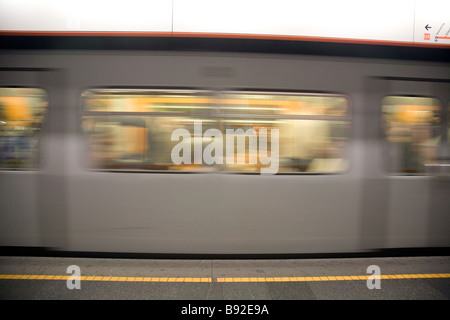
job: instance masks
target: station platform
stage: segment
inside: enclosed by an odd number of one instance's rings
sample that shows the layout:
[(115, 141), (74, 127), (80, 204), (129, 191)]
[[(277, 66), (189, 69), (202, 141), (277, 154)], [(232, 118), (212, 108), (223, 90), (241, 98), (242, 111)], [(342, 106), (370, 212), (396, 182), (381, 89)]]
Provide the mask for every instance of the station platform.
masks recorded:
[(178, 301), (172, 311), (181, 317), (184, 312), (211, 312), (206, 309), (194, 309), (204, 306), (215, 306), (216, 317), (219, 311), (224, 315), (235, 307), (237, 312), (242, 312), (241, 306), (254, 313), (265, 306), (270, 315), (271, 301), (316, 300), (450, 300), (450, 256), (361, 258), (298, 259), (253, 259), (249, 260), (235, 259), (122, 259), (100, 258), (0, 256), (0, 300), (129, 300)]

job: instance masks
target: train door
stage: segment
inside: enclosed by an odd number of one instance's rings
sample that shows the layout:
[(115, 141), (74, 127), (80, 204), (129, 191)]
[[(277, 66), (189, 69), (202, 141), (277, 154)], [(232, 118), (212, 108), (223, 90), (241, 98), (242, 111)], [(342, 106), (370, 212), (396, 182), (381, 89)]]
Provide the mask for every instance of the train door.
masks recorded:
[(63, 127), (59, 119), (61, 116), (62, 96), (60, 72), (56, 70), (33, 68), (0, 68), (0, 214), (0, 247), (54, 247), (61, 243), (61, 237), (63, 226), (63, 218), (64, 186), (61, 182), (62, 172), (62, 157), (51, 156), (58, 153), (58, 143), (52, 143), (53, 138), (59, 134)]
[(367, 117), (374, 123), (366, 123), (372, 130), (372, 138), (379, 140), (376, 144), (377, 169), (372, 171), (364, 183), (365, 187), (362, 213), (364, 248), (413, 248), (448, 247), (450, 243), (450, 222), (448, 208), (450, 208), (450, 180), (448, 176), (449, 149), (448, 144), (448, 109), (450, 94), (450, 83), (446, 80), (437, 79), (384, 77), (369, 79), (369, 86), (372, 117)]

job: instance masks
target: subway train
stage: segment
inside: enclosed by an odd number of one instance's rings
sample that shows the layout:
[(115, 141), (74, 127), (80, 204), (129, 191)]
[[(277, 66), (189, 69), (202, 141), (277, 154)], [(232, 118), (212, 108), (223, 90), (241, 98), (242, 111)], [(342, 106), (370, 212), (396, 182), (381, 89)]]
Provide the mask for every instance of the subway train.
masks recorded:
[(261, 255), (361, 254), (401, 249), (448, 249), (450, 245), (450, 68), (448, 49), (423, 48), (392, 45), (248, 39), (147, 38), (125, 37), (2, 36), (0, 58), (0, 247), (17, 253), (24, 248), (63, 253), (177, 255)]

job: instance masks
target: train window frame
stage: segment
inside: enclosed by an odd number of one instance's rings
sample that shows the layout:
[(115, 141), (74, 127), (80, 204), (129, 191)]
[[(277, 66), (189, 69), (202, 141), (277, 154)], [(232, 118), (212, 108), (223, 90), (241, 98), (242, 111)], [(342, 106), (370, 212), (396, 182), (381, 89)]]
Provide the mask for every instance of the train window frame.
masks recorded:
[(29, 167), (5, 167), (0, 164), (0, 172), (28, 172), (39, 171), (43, 169), (43, 158), (42, 141), (45, 134), (47, 130), (48, 120), (48, 115), (50, 111), (50, 97), (49, 92), (46, 88), (41, 86), (23, 85), (1, 85), (0, 89), (32, 89), (41, 91), (43, 96), (45, 97), (45, 104), (44, 111), (41, 116), (38, 137), (37, 141), (36, 150), (32, 152), (35, 153), (34, 158), (35, 158), (33, 164)]
[[(217, 97), (221, 97), (232, 94), (253, 94), (281, 96), (320, 97), (336, 97), (345, 99), (346, 111), (345, 115), (338, 116), (312, 115), (293, 115), (275, 116), (278, 118), (292, 120), (318, 120), (345, 121), (349, 124), (346, 139), (350, 143), (353, 136), (352, 107), (352, 101), (349, 95), (340, 93), (305, 91), (292, 91), (263, 90), (231, 89), (228, 90), (169, 87), (122, 87), (99, 86), (95, 87), (88, 87), (81, 90), (81, 99), (79, 117), (79, 127), (84, 138), (87, 144), (87, 135), (83, 127), (83, 117), (91, 115), (137, 115), (154, 117), (159, 116), (166, 116), (162, 113), (144, 112), (93, 111), (86, 110), (86, 92), (105, 92), (109, 91), (120, 92), (152, 93), (159, 92), (171, 93), (176, 92), (199, 93), (211, 96), (211, 106), (209, 118), (215, 120), (219, 126), (223, 127), (223, 120), (237, 117), (221, 112), (220, 107), (216, 102)], [(238, 175), (247, 175), (262, 174), (259, 172), (253, 172), (224, 169), (224, 165), (220, 164), (213, 164), (214, 170), (165, 170), (143, 169), (129, 169), (123, 168), (117, 169), (93, 167), (88, 164), (89, 150), (84, 157), (84, 167), (89, 171), (112, 172), (137, 173), (147, 173), (206, 174), (216, 173)], [(345, 148), (342, 159), (345, 159), (345, 168), (339, 171), (295, 172), (277, 172), (276, 175), (342, 175), (347, 173), (351, 168), (351, 162), (349, 148)], [(252, 116), (261, 119), (268, 116), (252, 114)]]
[(390, 97), (407, 98), (418, 98), (433, 99), (437, 101), (439, 108), (436, 114), (439, 119), (439, 123), (436, 125), (440, 134), (441, 138), (437, 145), (437, 152), (442, 146), (443, 126), (443, 120), (444, 115), (443, 104), (439, 97), (430, 95), (422, 95), (400, 94), (387, 94), (382, 97), (379, 102), (379, 128), (380, 132), (379, 136), (382, 142), (382, 169), (385, 175), (392, 177), (426, 177), (430, 175), (425, 169), (423, 172), (400, 172), (390, 171), (389, 160), (390, 162), (389, 149), (389, 144), (387, 140), (387, 136), (385, 127), (385, 123), (383, 108), (383, 100)]
[[(348, 121), (348, 133), (347, 138), (348, 142), (351, 142), (353, 137), (353, 128), (352, 113), (353, 107), (351, 98), (348, 94), (318, 91), (277, 90), (269, 89), (249, 89), (229, 88), (231, 89), (219, 91), (219, 95), (223, 96), (236, 94), (286, 96), (313, 97), (336, 97), (345, 99), (346, 103), (347, 111), (345, 116), (304, 115), (275, 115), (276, 119), (289, 120), (315, 120), (338, 121)], [(344, 170), (328, 172), (323, 171), (309, 172), (288, 172), (278, 171), (275, 175), (286, 176), (311, 176), (334, 175), (342, 175), (347, 174), (351, 169), (351, 163), (349, 148), (346, 148), (344, 154), (344, 159), (346, 163)], [(239, 114), (229, 114), (218, 112), (217, 117), (222, 121), (224, 118), (235, 119), (239, 117), (252, 116), (249, 118), (262, 119), (267, 119), (275, 117), (271, 115)], [(223, 173), (228, 174), (261, 174), (258, 172), (234, 171), (230, 170), (224, 170)]]
[[(99, 91), (130, 92), (134, 92), (135, 94), (163, 92), (168, 93), (201, 93), (213, 97), (213, 91), (211, 90), (186, 87), (155, 87), (129, 86), (125, 87), (107, 86), (87, 87), (81, 90), (81, 99), (79, 117), (79, 128), (86, 144), (88, 144), (87, 139), (87, 135), (83, 127), (83, 117), (91, 115), (112, 116), (120, 116), (118, 115), (128, 116), (139, 115), (145, 117), (155, 117), (159, 116), (164, 117), (181, 117), (192, 118), (196, 116), (195, 114), (187, 115), (173, 113), (155, 112), (129, 112), (107, 111), (100, 111), (96, 112), (90, 111), (86, 111), (85, 93), (89, 91)], [(182, 174), (213, 173), (218, 170), (211, 171), (205, 170), (170, 170), (142, 169), (134, 169), (120, 168), (116, 169), (112, 168), (99, 168), (93, 167), (88, 164), (89, 151), (86, 151), (83, 160), (84, 168), (89, 171), (120, 173), (147, 173), (170, 174)], [(212, 113), (210, 113), (208, 118), (212, 118)]]
[(443, 111), (447, 114), (446, 115), (445, 117), (447, 122), (445, 125), (446, 134), (444, 134), (447, 140), (446, 142), (448, 150), (449, 155), (450, 157), (450, 99), (447, 103), (446, 107), (446, 111)]

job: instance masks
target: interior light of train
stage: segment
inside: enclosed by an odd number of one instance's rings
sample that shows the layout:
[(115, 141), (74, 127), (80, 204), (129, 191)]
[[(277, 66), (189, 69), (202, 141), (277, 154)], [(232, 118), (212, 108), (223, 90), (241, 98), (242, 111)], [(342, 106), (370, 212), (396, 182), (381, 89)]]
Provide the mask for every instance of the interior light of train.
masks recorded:
[(210, 109), (210, 107), (196, 106), (178, 106), (180, 105), (174, 106), (165, 105), (161, 106), (153, 105), (149, 105), (148, 108), (157, 109)]

